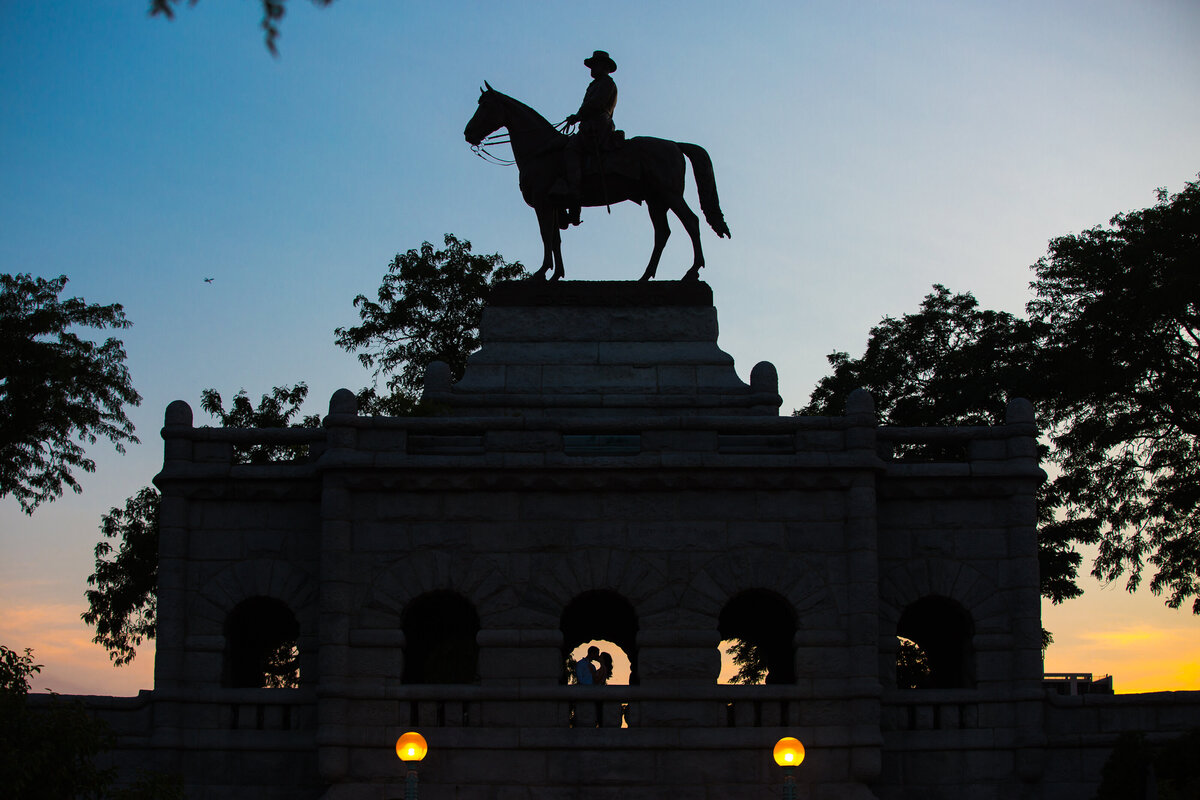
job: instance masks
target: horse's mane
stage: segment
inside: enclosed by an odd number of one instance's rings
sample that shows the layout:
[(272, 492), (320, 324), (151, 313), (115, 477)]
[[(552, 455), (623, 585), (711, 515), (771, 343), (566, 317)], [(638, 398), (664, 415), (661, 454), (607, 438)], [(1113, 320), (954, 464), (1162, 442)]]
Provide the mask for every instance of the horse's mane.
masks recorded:
[(540, 123), (551, 130), (556, 130), (554, 126), (542, 115), (536, 110), (524, 103), (489, 86), (485, 91), (495, 95), (507, 101), (514, 106), (522, 110), (532, 117), (532, 120)]

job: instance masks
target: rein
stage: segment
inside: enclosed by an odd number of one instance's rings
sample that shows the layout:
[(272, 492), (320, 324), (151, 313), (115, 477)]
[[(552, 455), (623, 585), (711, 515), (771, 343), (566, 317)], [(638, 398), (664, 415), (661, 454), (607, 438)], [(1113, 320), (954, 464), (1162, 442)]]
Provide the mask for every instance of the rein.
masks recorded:
[[(470, 150), (487, 163), (502, 166), (512, 166), (516, 164), (516, 159), (505, 159), (498, 156), (488, 150), (489, 147), (511, 143), (512, 130), (508, 130), (504, 133), (496, 133), (484, 138), (479, 145), (472, 145)], [(567, 134), (572, 126), (565, 119), (553, 127), (561, 133)], [(526, 130), (535, 130), (531, 128)]]

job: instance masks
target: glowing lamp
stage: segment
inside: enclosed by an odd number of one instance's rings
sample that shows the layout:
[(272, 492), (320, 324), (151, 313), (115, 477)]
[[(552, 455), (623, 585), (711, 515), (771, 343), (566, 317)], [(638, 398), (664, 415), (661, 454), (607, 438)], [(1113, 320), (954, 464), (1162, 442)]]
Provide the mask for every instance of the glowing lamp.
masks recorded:
[(414, 731), (403, 733), (396, 741), (396, 753), (401, 760), (407, 762), (420, 762), (428, 752), (428, 746), (424, 736)]
[(805, 759), (805, 749), (803, 744), (797, 739), (793, 737), (784, 737), (777, 742), (773, 751), (774, 760), (779, 766), (788, 767), (798, 766)]

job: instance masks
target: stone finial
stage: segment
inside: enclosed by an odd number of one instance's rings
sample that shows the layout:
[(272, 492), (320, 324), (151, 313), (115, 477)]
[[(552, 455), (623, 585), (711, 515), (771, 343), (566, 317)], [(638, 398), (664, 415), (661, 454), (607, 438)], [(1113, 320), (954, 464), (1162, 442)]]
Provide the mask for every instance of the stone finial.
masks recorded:
[(341, 388), (332, 395), (329, 406), (329, 414), (358, 414), (357, 398), (351, 390), (345, 388)]
[(850, 416), (867, 415), (874, 416), (875, 412), (875, 407), (873, 398), (870, 392), (862, 387), (851, 392), (847, 398), (846, 405), (846, 415)]
[(182, 400), (175, 400), (168, 405), (165, 412), (164, 425), (168, 427), (185, 427), (189, 428), (193, 427), (193, 412), (189, 404)]
[(761, 361), (754, 366), (751, 372), (750, 379), (751, 392), (760, 393), (778, 394), (779, 386), (777, 369), (771, 362)]
[(428, 365), (425, 373), (424, 390), (425, 394), (446, 392), (450, 391), (452, 379), (450, 367), (446, 362), (435, 360)]
[(1009, 401), (1006, 408), (1005, 424), (1032, 423), (1036, 420), (1032, 403), (1028, 400), (1024, 398), (1014, 398)]

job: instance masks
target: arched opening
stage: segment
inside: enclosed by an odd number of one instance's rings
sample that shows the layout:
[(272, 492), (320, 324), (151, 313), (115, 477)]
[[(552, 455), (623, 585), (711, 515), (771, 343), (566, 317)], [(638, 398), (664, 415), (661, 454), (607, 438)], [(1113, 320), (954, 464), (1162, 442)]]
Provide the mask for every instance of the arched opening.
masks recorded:
[[(974, 684), (972, 641), (974, 626), (969, 613), (956, 601), (940, 596), (928, 596), (915, 601), (904, 610), (897, 625), (896, 635), (911, 642), (912, 646), (898, 648), (897, 663), (897, 687), (902, 688), (968, 688)], [(922, 654), (924, 659), (924, 667), (918, 659)], [(907, 661), (902, 668), (901, 660)]]
[(742, 592), (730, 600), (721, 611), (718, 621), (718, 630), (721, 638), (722, 670), (718, 683), (749, 684), (790, 684), (795, 682), (793, 642), (797, 626), (794, 612), (786, 601), (777, 594), (766, 590), (754, 589)]
[[(605, 590), (584, 592), (569, 603), (563, 613), (561, 627), (563, 638), (562, 654), (564, 666), (561, 683), (594, 682), (599, 678), (608, 683), (620, 683), (627, 666), (629, 685), (638, 683), (636, 648), (637, 620), (632, 605), (617, 593)], [(605, 656), (611, 658), (610, 674), (604, 674), (608, 662)]]
[(228, 615), (225, 625), (226, 649), (224, 685), (233, 688), (297, 688), (300, 683), (299, 652), (298, 645), (299, 625), (294, 613), (279, 599), (259, 596), (242, 601)]
[(435, 591), (417, 597), (408, 604), (402, 615), (402, 625), (406, 641), (402, 682), (408, 684), (466, 684), (479, 682), (477, 636), (480, 626), (478, 615), (470, 602), (457, 593), (450, 591)]

